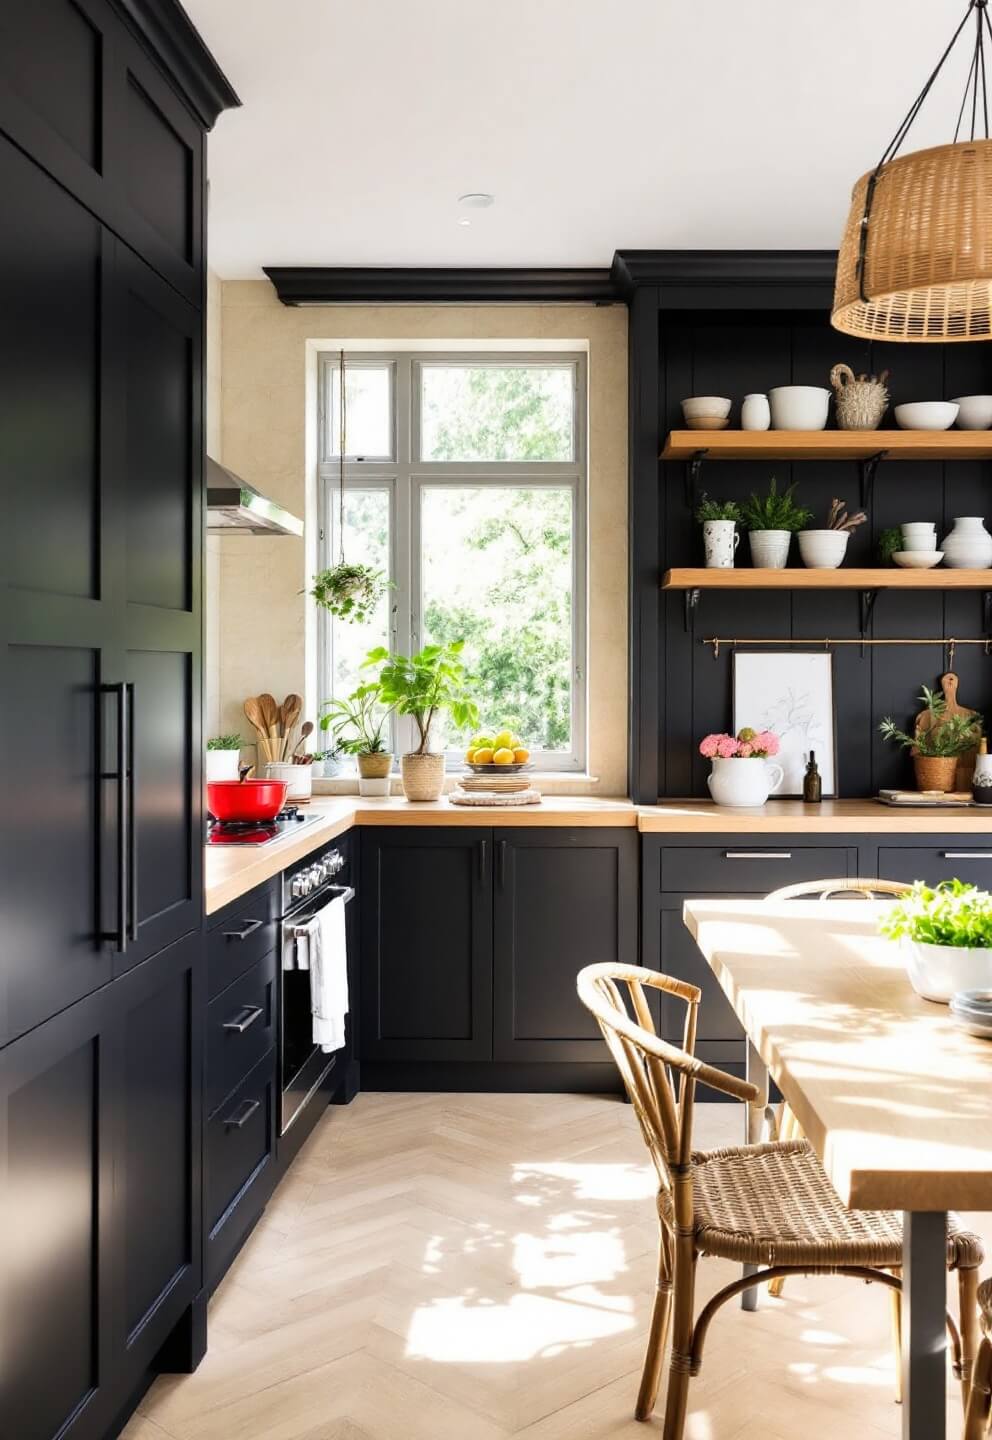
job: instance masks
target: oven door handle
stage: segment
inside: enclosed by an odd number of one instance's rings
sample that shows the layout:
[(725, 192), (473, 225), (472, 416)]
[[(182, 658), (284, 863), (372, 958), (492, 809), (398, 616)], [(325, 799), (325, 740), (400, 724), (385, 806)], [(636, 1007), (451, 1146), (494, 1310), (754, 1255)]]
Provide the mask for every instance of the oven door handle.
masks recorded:
[(334, 900), (341, 897), (346, 905), (354, 898), (356, 893), (353, 886), (327, 886), (317, 898), (322, 902), (308, 909), (305, 907), (296, 912), (292, 912), (283, 917), (283, 924), (297, 926), (304, 925), (314, 918)]

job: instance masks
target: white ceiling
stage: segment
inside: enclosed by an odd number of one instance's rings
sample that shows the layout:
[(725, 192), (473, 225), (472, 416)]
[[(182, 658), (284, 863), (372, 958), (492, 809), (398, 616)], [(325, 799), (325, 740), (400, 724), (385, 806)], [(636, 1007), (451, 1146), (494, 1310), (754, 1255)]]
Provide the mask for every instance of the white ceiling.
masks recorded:
[[(243, 108), (222, 115), (209, 141), (211, 265), (225, 278), (256, 276), (262, 264), (606, 266), (616, 248), (832, 247), (837, 244), (853, 179), (874, 164), (964, 12), (961, 0), (562, 0), (184, 0), (190, 15), (243, 100)], [(907, 148), (950, 140), (971, 51), (962, 42), (951, 79), (934, 91)], [(457, 195), (474, 189), (494, 192), (497, 204), (460, 227)]]

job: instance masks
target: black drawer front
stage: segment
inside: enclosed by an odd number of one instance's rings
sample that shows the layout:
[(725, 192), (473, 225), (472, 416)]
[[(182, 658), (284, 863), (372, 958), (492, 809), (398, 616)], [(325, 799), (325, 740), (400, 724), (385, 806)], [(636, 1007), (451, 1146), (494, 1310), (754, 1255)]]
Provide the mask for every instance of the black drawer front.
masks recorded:
[(276, 955), (274, 951), (263, 958), (208, 1005), (207, 1027), (206, 1114), (210, 1115), (276, 1043)]
[(213, 918), (206, 939), (208, 975), (208, 992), (211, 1000), (276, 946), (278, 887), (266, 886), (255, 890), (222, 912), (219, 921)]
[(766, 843), (745, 843), (714, 847), (662, 847), (660, 854), (660, 889), (665, 892), (712, 893), (746, 893), (765, 894), (782, 886), (804, 881), (848, 876), (848, 850), (843, 847), (805, 847), (772, 840)]
[(934, 884), (943, 880), (958, 879), (987, 889), (992, 887), (992, 847), (975, 846), (964, 837), (960, 842), (951, 841), (939, 847), (880, 847), (878, 869), (881, 878), (909, 883), (918, 879)]
[(206, 1192), (206, 1217), (208, 1233), (212, 1235), (227, 1221), (237, 1204), (242, 1202), (251, 1186), (274, 1160), (276, 1097), (276, 1053), (273, 1048), (262, 1060), (233, 1094), (221, 1105), (207, 1125), (205, 1138)]

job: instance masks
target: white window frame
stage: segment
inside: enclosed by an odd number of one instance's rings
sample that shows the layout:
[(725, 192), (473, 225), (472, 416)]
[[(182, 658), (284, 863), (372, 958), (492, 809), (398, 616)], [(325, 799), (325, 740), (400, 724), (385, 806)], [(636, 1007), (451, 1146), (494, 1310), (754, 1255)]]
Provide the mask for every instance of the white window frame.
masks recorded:
[[(587, 761), (587, 600), (588, 578), (587, 354), (569, 349), (390, 351), (346, 347), (345, 369), (390, 367), (394, 425), (392, 458), (345, 455), (344, 489), (383, 489), (390, 495), (391, 574), (394, 582), (389, 643), (392, 649), (409, 653), (421, 647), (422, 597), (420, 529), (423, 488), (471, 485), (571, 489), (573, 506), (571, 751), (534, 751), (532, 759), (538, 771), (584, 772)], [(459, 462), (421, 461), (420, 381), (423, 369), (433, 364), (505, 367), (570, 365), (573, 369), (573, 460), (566, 462), (525, 462), (511, 461)], [(326, 350), (319, 355), (317, 396), (318, 436), (317, 496), (319, 532), (318, 564), (321, 569), (336, 563), (340, 457), (331, 453), (328, 407), (332, 375), (339, 369), (340, 351)], [(318, 672), (322, 699), (333, 674), (333, 625), (327, 611), (318, 611)], [(393, 717), (390, 740), (394, 755), (415, 749), (415, 727), (410, 717)], [(461, 751), (447, 752), (452, 769), (463, 761)]]

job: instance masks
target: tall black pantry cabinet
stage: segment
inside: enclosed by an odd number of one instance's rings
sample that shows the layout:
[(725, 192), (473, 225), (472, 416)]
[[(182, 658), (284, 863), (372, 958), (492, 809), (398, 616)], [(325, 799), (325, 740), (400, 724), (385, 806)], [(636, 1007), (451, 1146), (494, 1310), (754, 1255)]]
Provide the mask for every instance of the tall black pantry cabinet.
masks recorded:
[(5, 588), (1, 688), (5, 763), (0, 970), (0, 1293), (0, 1432), (26, 1440), (96, 1440), (112, 1433), (153, 1366), (194, 1360), (201, 1275), (200, 1110), (202, 1045), (200, 724), (205, 132), (234, 96), (178, 5), (155, 0), (7, 0), (0, 8), (0, 438)]

